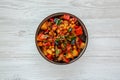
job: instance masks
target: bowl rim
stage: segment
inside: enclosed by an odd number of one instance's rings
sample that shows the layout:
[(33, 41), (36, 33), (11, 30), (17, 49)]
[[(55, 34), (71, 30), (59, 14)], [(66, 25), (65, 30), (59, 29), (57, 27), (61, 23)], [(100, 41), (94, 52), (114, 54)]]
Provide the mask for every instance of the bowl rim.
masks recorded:
[[(54, 13), (44, 18), (39, 24), (36, 31), (35, 36), (35, 43), (38, 51), (41, 56), (46, 60), (51, 63), (58, 65), (63, 65), (70, 64), (78, 60), (85, 52), (88, 45), (88, 32), (86, 27), (79, 17), (76, 16), (70, 13), (64, 12), (56, 12), (58, 13)], [(84, 30), (83, 30), (85, 34), (86, 38), (86, 42), (85, 40), (86, 46), (84, 48), (76, 58), (72, 60), (68, 63), (61, 63), (52, 61), (47, 58), (43, 53), (39, 47), (38, 45), (37, 47), (37, 36), (40, 30), (40, 28), (46, 20), (50, 19), (51, 17), (60, 16), (58, 15), (63, 15), (64, 14), (68, 14), (73, 17), (77, 18), (78, 21)]]

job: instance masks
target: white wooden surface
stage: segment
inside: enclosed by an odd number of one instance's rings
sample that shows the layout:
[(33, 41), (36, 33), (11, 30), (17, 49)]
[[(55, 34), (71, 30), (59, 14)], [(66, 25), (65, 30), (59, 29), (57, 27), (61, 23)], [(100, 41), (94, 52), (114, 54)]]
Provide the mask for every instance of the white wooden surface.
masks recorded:
[[(120, 0), (0, 0), (0, 80), (120, 80)], [(86, 51), (82, 57), (77, 61), (71, 64), (67, 65), (58, 65), (52, 64), (48, 62), (40, 56), (36, 48), (34, 39), (35, 35), (35, 32), (40, 22), (47, 16), (56, 12), (68, 12), (73, 14), (77, 16), (82, 19), (82, 20), (85, 24), (88, 30), (89, 36), (89, 43)]]

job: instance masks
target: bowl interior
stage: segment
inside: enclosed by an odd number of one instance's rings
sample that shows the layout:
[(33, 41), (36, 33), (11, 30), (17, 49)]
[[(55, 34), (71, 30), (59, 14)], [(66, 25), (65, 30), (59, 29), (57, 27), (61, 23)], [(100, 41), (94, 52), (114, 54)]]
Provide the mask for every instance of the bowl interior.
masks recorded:
[(60, 65), (65, 64), (70, 64), (68, 63), (61, 63), (52, 61), (47, 58), (41, 50), (42, 49), (38, 46), (37, 45), (37, 36), (40, 32), (41, 31), (40, 28), (43, 24), (44, 22), (53, 17), (62, 16), (60, 15), (68, 14), (72, 17), (78, 18), (77, 19), (79, 23), (82, 27), (83, 31), (83, 35), (85, 35), (81, 37), (84, 41), (86, 43), (86, 47), (85, 45), (84, 50), (83, 48), (81, 52), (80, 52), (78, 57), (70, 61), (70, 63), (74, 62), (75, 61), (81, 57), (85, 51), (88, 43), (88, 33), (86, 28), (82, 21), (77, 17), (75, 15), (68, 13), (62, 12), (58, 12), (60, 13), (55, 13), (51, 15), (50, 15), (43, 20), (39, 25), (36, 31), (35, 38), (35, 40), (36, 46), (40, 54), (48, 61), (55, 64), (62, 64)]

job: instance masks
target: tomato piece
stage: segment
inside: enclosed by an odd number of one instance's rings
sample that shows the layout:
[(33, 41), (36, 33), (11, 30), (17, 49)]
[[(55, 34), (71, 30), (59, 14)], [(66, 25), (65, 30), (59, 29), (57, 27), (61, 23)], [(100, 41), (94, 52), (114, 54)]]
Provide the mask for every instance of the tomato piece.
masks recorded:
[(80, 35), (82, 35), (83, 34), (82, 27), (80, 27), (76, 29), (75, 32), (77, 36)]
[(69, 59), (63, 56), (63, 60), (65, 63), (69, 63), (71, 61)]
[(52, 18), (49, 19), (51, 20), (49, 21), (54, 22), (54, 19)]
[(55, 23), (52, 27), (52, 29), (54, 32), (57, 28), (57, 25)]
[(42, 33), (40, 33), (37, 37), (37, 41), (41, 41), (45, 39), (46, 39), (44, 34)]
[(43, 43), (43, 46), (50, 46), (52, 44), (49, 42), (45, 43)]
[(49, 60), (53, 60), (53, 56), (51, 54), (47, 54), (46, 56)]
[(76, 43), (80, 45), (82, 42), (83, 41), (79, 38), (77, 38), (76, 41)]
[(74, 23), (78, 20), (74, 17), (69, 20), (73, 21)]
[(56, 45), (54, 44), (56, 43), (52, 42), (52, 46)]
[(49, 31), (48, 28), (45, 32), (46, 33), (50, 32)]
[(69, 44), (67, 44), (67, 51), (69, 52), (71, 48), (71, 45)]
[(67, 20), (71, 19), (70, 18), (70, 15), (66, 14), (64, 14), (63, 18)]
[(75, 29), (79, 28), (79, 26), (74, 26)]
[(80, 44), (80, 46), (83, 41), (79, 38), (79, 40), (78, 40)]

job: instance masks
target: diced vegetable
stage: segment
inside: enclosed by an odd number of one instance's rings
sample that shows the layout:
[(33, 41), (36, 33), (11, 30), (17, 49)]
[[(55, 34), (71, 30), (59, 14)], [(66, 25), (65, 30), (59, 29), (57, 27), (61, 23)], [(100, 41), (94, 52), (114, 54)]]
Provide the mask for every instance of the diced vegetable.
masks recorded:
[(57, 28), (57, 34), (61, 33), (60, 32), (59, 28), (58, 30)]
[(65, 41), (63, 44), (65, 48), (67, 43)]
[(69, 44), (67, 44), (67, 51), (69, 52), (71, 48), (71, 45)]
[(55, 41), (55, 45), (58, 45), (60, 40), (60, 38), (57, 38)]
[(69, 20), (70, 19), (70, 15), (66, 14), (63, 16), (64, 19)]
[(55, 46), (55, 47), (55, 55), (57, 56), (62, 52), (60, 48), (59, 50), (57, 46)]
[(53, 60), (53, 56), (51, 54), (47, 54), (47, 57), (49, 60)]
[(74, 45), (76, 40), (76, 37), (72, 37), (74, 38), (71, 38), (71, 44)]
[(47, 55), (48, 54), (46, 50), (46, 47), (42, 47), (42, 50), (45, 55)]
[(59, 42), (60, 40), (60, 38), (57, 38), (56, 41)]
[(36, 45), (41, 46), (43, 45), (42, 42), (37, 42), (39, 43)]
[(74, 26), (75, 29), (79, 28), (79, 26)]
[(61, 23), (61, 19), (55, 18), (54, 21), (56, 24), (57, 25), (59, 25)]
[(45, 34), (46, 34), (50, 31), (48, 30), (49, 29), (45, 30)]
[(40, 33), (37, 37), (37, 41), (41, 41), (47, 38), (44, 34)]
[(84, 34), (83, 33), (82, 28), (80, 27), (76, 29), (75, 32), (77, 36), (80, 35)]
[(50, 36), (54, 34), (50, 31), (49, 34)]
[(62, 54), (60, 54), (59, 58), (58, 56), (58, 61), (62, 61), (62, 59), (65, 63), (69, 63), (71, 61)]
[(72, 53), (72, 54), (74, 57), (78, 56), (78, 52), (75, 48)]
[(66, 20), (63, 21), (64, 27), (64, 28), (69, 27), (68, 24), (69, 26), (69, 22)]
[(65, 38), (69, 41), (71, 41), (71, 38), (68, 36)]
[(69, 58), (73, 59), (74, 58), (72, 54), (72, 52), (71, 54), (70, 52), (66, 54), (66, 58), (68, 58), (71, 59)]
[(47, 48), (47, 53), (52, 55), (52, 50), (48, 49)]
[(76, 46), (79, 50), (80, 48), (81, 41), (79, 37), (77, 37), (76, 40)]
[(61, 52), (61, 50), (57, 48), (56, 50), (55, 48), (56, 52), (55, 53), (57, 57)]
[(55, 42), (53, 41), (51, 46), (54, 46), (55, 44)]
[(51, 24), (51, 23), (47, 21), (41, 26), (41, 30), (47, 30), (48, 28)]
[(58, 58), (58, 61), (62, 61), (64, 55), (62, 54), (60, 54)]
[(68, 30), (68, 32), (71, 32), (72, 30), (71, 26)]
[(75, 44), (75, 40), (72, 40), (71, 43), (73, 46)]
[(52, 18), (49, 19), (51, 20), (49, 21), (54, 22), (54, 19)]
[(57, 28), (57, 25), (55, 23), (52, 27), (52, 29), (54, 32)]
[(77, 20), (77, 19), (73, 17), (73, 18), (70, 19), (71, 23), (75, 23)]
[(73, 48), (74, 49), (78, 48), (74, 45)]
[(47, 43), (43, 43), (43, 46), (50, 46), (52, 44), (49, 42), (45, 42)]
[(55, 45), (58, 45), (59, 44), (58, 41), (55, 41)]
[(80, 46), (81, 50), (82, 49), (85, 47), (85, 43), (83, 41)]
[(69, 59), (63, 56), (63, 60), (65, 63), (69, 63), (71, 61)]

